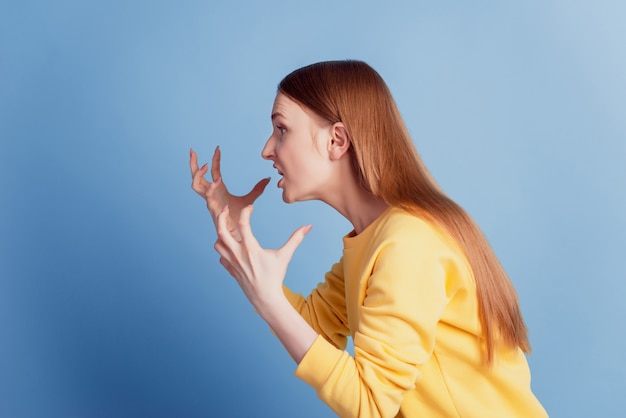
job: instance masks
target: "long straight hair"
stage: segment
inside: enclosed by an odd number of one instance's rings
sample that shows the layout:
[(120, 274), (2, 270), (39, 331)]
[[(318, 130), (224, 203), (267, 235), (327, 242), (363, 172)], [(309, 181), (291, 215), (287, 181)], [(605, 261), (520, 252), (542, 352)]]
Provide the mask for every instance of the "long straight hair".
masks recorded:
[(332, 124), (342, 122), (345, 126), (351, 141), (350, 151), (354, 170), (363, 188), (393, 207), (401, 208), (444, 229), (465, 254), (475, 280), (480, 321), (485, 344), (484, 361), (489, 365), (493, 363), (495, 345), (500, 341), (512, 347), (519, 347), (525, 352), (531, 351), (526, 330), (515, 289), (483, 233), (469, 215), (440, 189), (424, 165), (412, 141), (387, 85), (379, 74), (367, 64), (360, 61), (348, 60), (320, 62), (298, 69), (286, 76), (279, 84), (278, 91), (309, 109)]

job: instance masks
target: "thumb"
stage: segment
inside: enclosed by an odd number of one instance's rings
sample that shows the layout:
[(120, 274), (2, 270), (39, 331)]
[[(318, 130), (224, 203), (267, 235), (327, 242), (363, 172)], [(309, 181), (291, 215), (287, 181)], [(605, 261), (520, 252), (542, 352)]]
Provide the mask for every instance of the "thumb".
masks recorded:
[(263, 179), (258, 182), (248, 194), (244, 196), (244, 198), (248, 204), (250, 204), (254, 202), (264, 191), (266, 187), (269, 183), (270, 182), (270, 178), (268, 177)]
[(306, 235), (311, 231), (313, 225), (309, 225), (298, 228), (296, 231), (295, 230), (285, 244), (281, 247), (278, 251), (281, 257), (287, 260), (287, 261), (291, 259), (294, 253), (297, 248), (301, 243)]

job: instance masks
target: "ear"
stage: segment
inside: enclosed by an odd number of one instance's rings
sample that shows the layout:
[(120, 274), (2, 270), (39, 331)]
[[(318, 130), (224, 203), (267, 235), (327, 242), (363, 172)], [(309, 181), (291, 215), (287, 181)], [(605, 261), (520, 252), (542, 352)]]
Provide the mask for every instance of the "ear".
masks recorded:
[(328, 149), (331, 160), (338, 160), (348, 153), (351, 143), (350, 138), (344, 124), (342, 122), (338, 122), (333, 124), (330, 130), (331, 136), (328, 143)]

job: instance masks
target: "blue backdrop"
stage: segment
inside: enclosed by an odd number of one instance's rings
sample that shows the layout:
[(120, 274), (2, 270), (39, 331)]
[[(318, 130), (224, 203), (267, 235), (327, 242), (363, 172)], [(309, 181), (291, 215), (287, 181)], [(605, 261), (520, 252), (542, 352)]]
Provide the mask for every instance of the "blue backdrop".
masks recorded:
[(290, 266), (286, 282), (297, 291), (309, 292), (341, 253), (341, 238), (351, 227), (338, 214), (316, 202), (285, 205), (276, 186), (276, 172), (259, 154), (271, 129), (269, 117), (277, 82), (292, 69), (320, 60), (353, 58), (368, 61), (388, 82), (420, 153), (442, 187), (472, 214), (483, 228), (518, 289), (534, 350), (529, 357), (535, 392), (553, 417), (613, 416), (626, 408), (625, 321), (626, 191), (626, 6), (620, 1), (537, 0), (522, 2), (411, 1), (379, 2), (335, 1), (152, 1), (0, 0), (0, 417), (83, 417), (334, 416), (310, 388), (292, 376), (295, 365), (218, 262), (213, 226), (200, 198), (191, 191), (187, 153), (191, 146), (207, 161), (217, 143), (222, 146), (224, 178), (234, 192), (245, 193), (260, 177), (275, 176), (253, 213), (253, 228), (263, 246), (279, 247), (298, 225), (314, 224)]

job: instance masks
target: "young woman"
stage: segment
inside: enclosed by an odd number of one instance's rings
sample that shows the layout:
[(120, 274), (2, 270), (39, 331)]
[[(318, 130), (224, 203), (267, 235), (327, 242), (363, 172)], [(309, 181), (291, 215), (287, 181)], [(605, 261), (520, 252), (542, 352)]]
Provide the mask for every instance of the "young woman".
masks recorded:
[[(282, 248), (275, 250), (262, 249), (249, 228), (253, 201), (262, 193), (269, 180), (261, 180), (246, 197), (231, 196), (221, 179), (219, 148), (212, 159), (212, 183), (203, 178), (208, 171), (207, 163), (198, 169), (196, 154), (191, 150), (192, 188), (203, 197), (216, 224), (218, 238), (215, 246), (223, 266), (234, 277), (257, 312), (266, 321), (298, 365), (295, 374), (315, 388), (320, 398), (342, 417), (541, 417), (548, 416), (530, 389), (530, 374), (525, 355), (530, 349), (515, 290), (482, 233), (469, 216), (440, 190), (425, 168), (411, 140), (387, 86), (377, 72), (361, 61), (334, 61), (314, 64), (294, 71), (281, 81), (271, 115), (273, 130), (262, 152), (282, 177), (278, 183), (286, 203), (317, 199), (329, 204), (350, 221), (354, 229), (344, 237), (343, 255), (325, 276), (325, 280), (306, 299), (283, 286), (283, 280), (292, 254), (312, 227), (304, 226), (295, 231)], [(347, 337), (353, 338), (354, 356), (345, 351)]]

